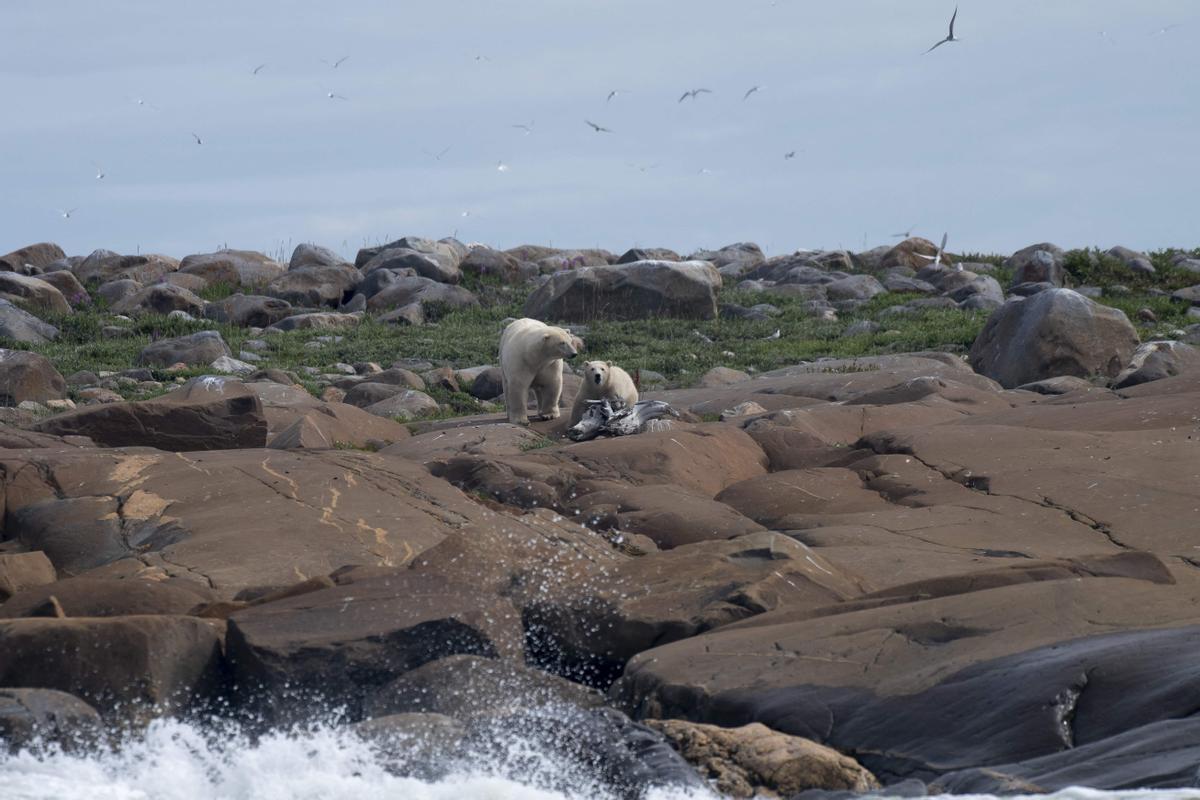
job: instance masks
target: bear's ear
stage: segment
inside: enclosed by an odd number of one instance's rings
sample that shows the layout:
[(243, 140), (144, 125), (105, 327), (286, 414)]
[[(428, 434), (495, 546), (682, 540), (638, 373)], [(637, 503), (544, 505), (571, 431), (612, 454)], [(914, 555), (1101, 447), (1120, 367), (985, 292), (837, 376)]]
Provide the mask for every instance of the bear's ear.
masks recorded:
[(608, 362), (605, 362), (607, 367), (611, 368), (613, 365), (611, 361), (606, 361)]
[(551, 335), (549, 332), (545, 332), (542, 339), (547, 340), (551, 339)]

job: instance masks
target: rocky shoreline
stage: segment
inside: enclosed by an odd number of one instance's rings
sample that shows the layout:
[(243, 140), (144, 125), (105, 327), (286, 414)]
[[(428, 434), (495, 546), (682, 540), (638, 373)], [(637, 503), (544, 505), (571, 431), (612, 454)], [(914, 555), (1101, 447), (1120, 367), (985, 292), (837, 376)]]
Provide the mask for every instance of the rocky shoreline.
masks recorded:
[[(172, 258), (96, 252), (76, 259), (45, 243), (0, 257), (0, 501), (0, 741), (13, 751), (39, 739), (85, 749), (166, 716), (233, 722), (254, 733), (327, 719), (396, 754), (413, 775), (444, 775), (447, 751), (480, 757), (517, 735), (579, 766), (619, 796), (640, 797), (650, 785), (711, 786), (731, 797), (816, 791), (1043, 792), (1074, 785), (1111, 789), (1196, 786), (1200, 749), (1200, 681), (1192, 668), (1200, 630), (1200, 351), (1200, 259), (1123, 250), (1085, 256), (1038, 244), (1003, 259), (928, 264), (938, 249), (920, 238), (865, 253), (807, 252), (768, 258), (750, 244), (683, 256), (667, 251), (507, 251), (411, 237), (344, 259), (304, 244), (286, 266), (245, 250)], [(695, 345), (686, 380), (653, 377), (658, 361), (636, 362), (644, 398), (666, 402), (681, 415), (655, 432), (571, 444), (564, 418), (520, 427), (504, 422), (498, 376), (484, 353), (438, 360), (334, 361), (328, 356), (367, 329), (418, 348), (500, 298), (529, 315), (570, 326), (600, 358), (611, 326), (652, 321)], [(889, 329), (940, 310), (976, 321), (971, 347), (888, 353)], [(764, 367), (807, 324), (831, 342), (859, 336), (875, 353)], [(92, 350), (106, 365), (61, 372), (72, 327), (97, 333)], [(728, 346), (764, 368), (713, 367)], [(741, 345), (716, 337), (704, 322), (737, 330)], [(1126, 281), (1086, 286), (1080, 269)], [(562, 405), (569, 407), (580, 378), (568, 373)], [(1112, 297), (1146, 305), (1132, 320)]]

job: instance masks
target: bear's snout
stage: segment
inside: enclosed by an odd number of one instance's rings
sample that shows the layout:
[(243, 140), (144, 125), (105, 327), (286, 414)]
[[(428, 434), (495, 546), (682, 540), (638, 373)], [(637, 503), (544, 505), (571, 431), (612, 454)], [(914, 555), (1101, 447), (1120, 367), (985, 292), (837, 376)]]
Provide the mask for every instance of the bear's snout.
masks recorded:
[(602, 384), (602, 375), (598, 373), (594, 375), (594, 382), (598, 385)]

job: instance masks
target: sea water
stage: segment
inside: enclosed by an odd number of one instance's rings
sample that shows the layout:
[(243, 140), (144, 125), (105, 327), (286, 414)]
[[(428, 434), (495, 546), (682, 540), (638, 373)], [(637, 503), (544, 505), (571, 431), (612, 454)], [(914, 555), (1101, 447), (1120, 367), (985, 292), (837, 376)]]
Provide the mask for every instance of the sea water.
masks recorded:
[[(345, 728), (315, 727), (303, 731), (275, 732), (252, 739), (235, 732), (219, 733), (180, 721), (163, 720), (153, 723), (143, 734), (116, 747), (69, 753), (53, 746), (0, 755), (0, 800), (320, 800), (610, 800), (622, 796), (572, 765), (556, 764), (551, 756), (539, 763), (526, 752), (511, 760), (501, 756), (493, 763), (464, 764), (434, 781), (397, 775), (396, 764), (378, 748)], [(1087, 789), (1069, 789), (1050, 796), (1059, 800), (1168, 800), (1200, 797), (1200, 790), (1099, 792)], [(648, 786), (645, 800), (716, 800), (717, 794)], [(514, 738), (509, 750), (516, 755), (523, 745)]]

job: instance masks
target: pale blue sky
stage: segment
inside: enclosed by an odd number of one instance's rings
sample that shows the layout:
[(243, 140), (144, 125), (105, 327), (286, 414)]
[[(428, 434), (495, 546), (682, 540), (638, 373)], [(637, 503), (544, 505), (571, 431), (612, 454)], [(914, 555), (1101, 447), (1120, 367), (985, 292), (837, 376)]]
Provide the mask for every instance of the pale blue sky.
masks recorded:
[[(76, 0), (1, 1), (5, 46), (0, 52), (4, 115), (0, 127), (0, 253), (40, 239), (60, 242), (71, 254), (105, 248), (186, 254), (227, 245), (273, 252), (310, 240), (351, 254), (364, 243), (410, 234), (458, 237), (505, 247), (525, 242), (572, 246), (701, 248), (752, 239), (774, 254), (804, 247), (870, 247), (911, 226), (931, 239), (948, 230), (953, 250), (1009, 251), (1042, 239), (1075, 245), (1192, 246), (1200, 244), (1197, 76), (1200, 72), (1200, 4), (1183, 0), (963, 0), (956, 32), (963, 41), (921, 54), (944, 34), (954, 0), (775, 0), (541, 0), (145, 2)], [(683, 90), (708, 87), (714, 92), (679, 104)], [(350, 56), (336, 71), (320, 62)], [(746, 102), (741, 97), (755, 83), (764, 88)], [(614, 130), (594, 134), (585, 118)], [(440, 162), (424, 155), (450, 147)], [(631, 91), (605, 103), (610, 89)], [(510, 127), (533, 122), (532, 135)]]

